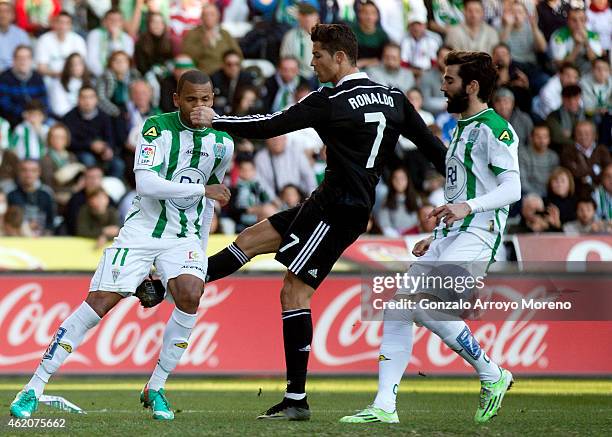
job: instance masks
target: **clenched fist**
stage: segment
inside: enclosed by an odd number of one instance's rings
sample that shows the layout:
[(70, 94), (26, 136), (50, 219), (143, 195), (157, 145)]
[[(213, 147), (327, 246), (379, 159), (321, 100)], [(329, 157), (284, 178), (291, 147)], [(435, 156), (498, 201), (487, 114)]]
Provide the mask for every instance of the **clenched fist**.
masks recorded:
[(212, 127), (212, 121), (216, 114), (213, 109), (206, 106), (199, 106), (194, 109), (190, 114), (190, 120), (193, 125), (199, 128), (203, 128), (204, 127), (208, 128)]
[(221, 206), (225, 206), (229, 202), (231, 195), (230, 191), (225, 185), (221, 184), (213, 184), (205, 186), (205, 195), (206, 197), (220, 202)]

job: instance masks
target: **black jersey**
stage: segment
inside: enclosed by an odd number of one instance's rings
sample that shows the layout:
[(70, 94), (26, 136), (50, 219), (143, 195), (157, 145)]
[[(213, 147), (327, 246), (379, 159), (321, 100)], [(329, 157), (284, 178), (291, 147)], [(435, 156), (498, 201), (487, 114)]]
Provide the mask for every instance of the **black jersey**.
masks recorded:
[(412, 140), (418, 148), (434, 165), (438, 171), (444, 174), (446, 148), (431, 132), (400, 90), (381, 85), (370, 80), (364, 72), (347, 75), (335, 88), (322, 87), (286, 110), (272, 114), (241, 117), (227, 116), (216, 116), (213, 120), (214, 129), (249, 138), (269, 138), (308, 127), (315, 129), (327, 147), (327, 165), (323, 182), (311, 196), (312, 200), (323, 206), (338, 204), (364, 207), (371, 209), (374, 203), (375, 189), (389, 154), (393, 153), (400, 134)]

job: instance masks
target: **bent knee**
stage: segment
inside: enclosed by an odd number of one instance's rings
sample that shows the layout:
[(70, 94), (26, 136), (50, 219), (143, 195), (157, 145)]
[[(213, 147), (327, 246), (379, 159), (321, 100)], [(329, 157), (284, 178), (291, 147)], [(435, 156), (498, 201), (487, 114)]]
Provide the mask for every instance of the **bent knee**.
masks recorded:
[(305, 284), (298, 278), (294, 275), (289, 273), (285, 276), (280, 297), (282, 309), (285, 311), (289, 310), (305, 308), (309, 308), (310, 304), (310, 299), (314, 290)]

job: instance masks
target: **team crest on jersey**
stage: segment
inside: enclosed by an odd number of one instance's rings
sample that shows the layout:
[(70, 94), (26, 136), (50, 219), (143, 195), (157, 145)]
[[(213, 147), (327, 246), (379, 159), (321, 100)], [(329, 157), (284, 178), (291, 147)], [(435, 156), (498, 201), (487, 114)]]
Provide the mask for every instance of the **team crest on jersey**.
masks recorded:
[(472, 129), (469, 134), (468, 138), (468, 142), (474, 143), (476, 142), (478, 138), (480, 133), (480, 129)]
[(115, 283), (117, 279), (120, 274), (120, 270), (115, 268), (112, 271), (113, 282)]
[(467, 179), (464, 165), (457, 157), (453, 156), (447, 162), (445, 189), (445, 197), (447, 201), (452, 201), (458, 198), (463, 192), (465, 188)]
[(226, 147), (225, 144), (221, 143), (215, 143), (214, 148), (213, 146), (214, 155), (216, 159), (222, 159), (225, 155), (226, 151)]
[(152, 166), (154, 162), (154, 159), (156, 151), (156, 146), (152, 145), (142, 144), (140, 148), (140, 151), (138, 160), (138, 164), (141, 165)]

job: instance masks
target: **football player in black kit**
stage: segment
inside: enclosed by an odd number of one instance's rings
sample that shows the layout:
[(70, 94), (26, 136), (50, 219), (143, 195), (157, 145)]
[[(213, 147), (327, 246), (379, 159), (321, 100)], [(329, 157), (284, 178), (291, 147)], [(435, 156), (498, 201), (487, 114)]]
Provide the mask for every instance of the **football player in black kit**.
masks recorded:
[(356, 37), (348, 26), (336, 24), (319, 24), (312, 28), (313, 54), (312, 65), (321, 83), (331, 82), (334, 87), (322, 87), (286, 110), (272, 114), (240, 117), (216, 115), (211, 108), (202, 107), (192, 113), (191, 121), (197, 126), (206, 126), (245, 138), (269, 138), (308, 127), (314, 128), (327, 146), (327, 166), (322, 184), (299, 206), (276, 214), (244, 230), (231, 245), (209, 258), (208, 282), (230, 275), (256, 255), (276, 252), (276, 260), (288, 267), (281, 292), (281, 301), (287, 384), (285, 398), (258, 417), (263, 419), (308, 420), (310, 416), (305, 387), (308, 360), (313, 331), (310, 307), (310, 300), (315, 290), (329, 273), (341, 254), (365, 231), (375, 199), (375, 189), (389, 155), (393, 153), (400, 134), (409, 138), (440, 172), (444, 175), (446, 148), (430, 131), (401, 91), (374, 82), (356, 68), (357, 50)]

